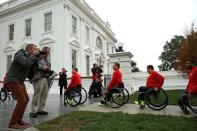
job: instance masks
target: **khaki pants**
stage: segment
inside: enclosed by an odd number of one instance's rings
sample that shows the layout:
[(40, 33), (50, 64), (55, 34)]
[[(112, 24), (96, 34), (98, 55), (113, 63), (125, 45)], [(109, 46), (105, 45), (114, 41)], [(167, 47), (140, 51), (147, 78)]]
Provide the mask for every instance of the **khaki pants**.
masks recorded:
[(48, 86), (48, 82), (47, 78), (43, 78), (41, 79), (40, 79), (35, 82), (33, 82), (34, 92), (32, 100), (32, 104), (31, 109), (33, 113), (39, 112), (44, 110), (42, 109), (44, 109), (48, 94), (49, 90)]

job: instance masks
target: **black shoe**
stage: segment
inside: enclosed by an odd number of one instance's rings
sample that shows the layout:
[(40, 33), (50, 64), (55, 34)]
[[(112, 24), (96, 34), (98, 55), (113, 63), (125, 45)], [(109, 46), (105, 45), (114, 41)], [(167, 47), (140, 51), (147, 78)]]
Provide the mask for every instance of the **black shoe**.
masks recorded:
[(144, 105), (140, 105), (140, 109), (142, 110), (146, 107)]
[(37, 118), (37, 116), (38, 118), (37, 113), (30, 112), (32, 113), (29, 114), (30, 118)]
[(184, 107), (183, 111), (185, 115), (190, 115), (190, 113), (187, 108), (188, 107)]
[(38, 115), (48, 115), (48, 112), (42, 111), (35, 113)]

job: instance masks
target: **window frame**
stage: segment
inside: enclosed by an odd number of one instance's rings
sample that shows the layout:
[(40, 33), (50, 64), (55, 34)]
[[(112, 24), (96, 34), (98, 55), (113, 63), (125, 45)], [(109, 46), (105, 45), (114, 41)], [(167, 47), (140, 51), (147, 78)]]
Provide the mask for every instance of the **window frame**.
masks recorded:
[[(26, 19), (25, 22), (25, 37), (31, 37), (32, 35), (32, 18), (28, 18), (30, 19)], [(30, 21), (30, 27), (27, 26), (27, 21)], [(31, 35), (27, 35), (27, 31), (29, 30), (30, 31), (29, 34)]]
[[(15, 28), (15, 24), (13, 23), (14, 24), (9, 24), (8, 27), (8, 41), (13, 41), (14, 39)], [(13, 32), (11, 32), (11, 26), (13, 26)], [(12, 38), (11, 40), (11, 36), (12, 34)]]
[(78, 31), (77, 25), (78, 27), (77, 21), (78, 23), (77, 16), (76, 18), (73, 14), (72, 17), (72, 34), (77, 35)]
[[(53, 17), (53, 13), (54, 12), (50, 11), (44, 14), (44, 32), (48, 32), (52, 31)], [(50, 19), (49, 21), (49, 18), (47, 16), (47, 15), (51, 16)], [(48, 28), (49, 26), (50, 28), (51, 29)], [(47, 20), (47, 18), (48, 18), (48, 19)]]

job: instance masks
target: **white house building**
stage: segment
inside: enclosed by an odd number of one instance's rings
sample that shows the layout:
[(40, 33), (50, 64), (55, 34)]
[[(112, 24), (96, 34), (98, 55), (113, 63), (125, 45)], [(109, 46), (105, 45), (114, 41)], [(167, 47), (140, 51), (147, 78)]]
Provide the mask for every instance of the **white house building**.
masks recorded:
[(12, 61), (15, 53), (23, 46), (28, 43), (35, 43), (39, 45), (39, 47), (49, 46), (52, 49), (50, 58), (52, 66), (52, 69), (58, 72), (63, 66), (69, 71), (68, 74), (71, 74), (72, 67), (78, 67), (80, 73), (84, 76), (89, 76), (91, 67), (93, 63), (98, 63), (104, 66), (104, 73), (106, 74), (111, 73), (108, 54), (115, 52), (115, 44), (117, 41), (114, 34), (110, 28), (109, 23), (104, 23), (101, 19), (87, 3), (83, 0), (10, 0), (0, 5), (0, 73), (0, 80), (1, 80), (9, 68)]

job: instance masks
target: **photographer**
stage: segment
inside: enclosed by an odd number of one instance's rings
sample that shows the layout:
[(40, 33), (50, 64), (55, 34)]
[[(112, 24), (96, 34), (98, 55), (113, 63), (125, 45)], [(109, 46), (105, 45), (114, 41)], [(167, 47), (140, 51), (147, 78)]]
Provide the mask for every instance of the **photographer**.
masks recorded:
[(59, 74), (59, 80), (58, 84), (60, 88), (60, 96), (62, 96), (63, 88), (66, 89), (67, 85), (67, 73), (66, 75), (67, 70), (64, 68), (62, 68), (62, 70)]
[(31, 67), (36, 61), (36, 54), (37, 56), (39, 52), (37, 46), (33, 44), (28, 44), (25, 50), (23, 49), (20, 50), (15, 54), (14, 59), (8, 72), (6, 81), (6, 85), (9, 90), (11, 90), (11, 91), (16, 98), (17, 102), (16, 106), (13, 112), (12, 117), (9, 124), (9, 128), (14, 129), (23, 129), (29, 127), (29, 124), (24, 122), (22, 119), (27, 105), (29, 101), (29, 97), (27, 93), (25, 84), (24, 83), (30, 71)]
[(99, 95), (100, 97), (102, 94), (101, 92), (102, 82), (101, 78), (103, 70), (102, 71), (102, 66), (98, 66), (95, 62), (95, 64), (93, 64), (93, 68), (91, 69), (92, 73), (92, 80), (93, 80), (89, 90), (89, 98), (91, 98), (91, 95), (95, 95), (93, 96), (96, 97)]
[(51, 65), (48, 60), (48, 58), (50, 54), (50, 48), (48, 47), (44, 47), (40, 53), (38, 57), (37, 66), (34, 70), (33, 78), (31, 80), (32, 84), (33, 82), (34, 92), (32, 100), (32, 104), (31, 108), (32, 112), (29, 114), (31, 118), (35, 118), (39, 116), (37, 115), (48, 115), (48, 112), (43, 111), (45, 105), (49, 90), (48, 79), (50, 75), (51, 71)]

